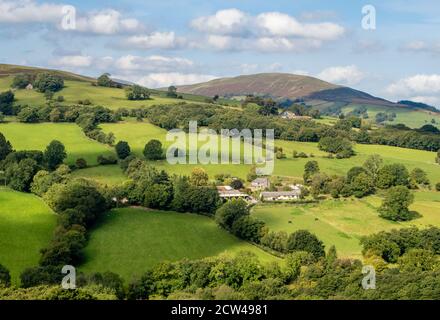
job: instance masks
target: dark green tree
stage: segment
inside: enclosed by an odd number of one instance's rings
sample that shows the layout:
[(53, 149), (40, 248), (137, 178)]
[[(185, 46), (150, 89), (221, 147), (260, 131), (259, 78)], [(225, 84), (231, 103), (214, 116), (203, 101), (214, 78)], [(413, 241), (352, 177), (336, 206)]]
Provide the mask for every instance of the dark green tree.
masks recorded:
[(59, 165), (63, 162), (67, 155), (64, 145), (59, 141), (57, 140), (53, 140), (46, 148), (45, 152), (44, 153), (44, 160), (49, 170), (54, 170)]
[(163, 150), (162, 148), (162, 144), (160, 141), (153, 139), (148, 142), (145, 146), (143, 153), (144, 157), (148, 160), (160, 160), (164, 158)]
[(13, 150), (11, 143), (7, 140), (6, 139), (4, 135), (0, 132), (0, 161), (5, 159), (7, 155), (11, 153)]
[(0, 286), (9, 287), (11, 283), (11, 279), (10, 275), (9, 270), (2, 265), (0, 263)]
[(115, 149), (115, 150), (119, 159), (125, 159), (131, 154), (131, 150), (129, 145), (128, 142), (124, 141), (120, 141), (116, 144)]
[(13, 92), (9, 90), (9, 91), (4, 92), (0, 93), (0, 112), (4, 114), (5, 115), (12, 115), (13, 113), (13, 105), (14, 99), (15, 97)]
[(38, 74), (34, 82), (34, 86), (38, 91), (43, 93), (47, 91), (56, 92), (60, 90), (64, 87), (64, 80), (59, 76), (54, 74), (48, 73), (42, 73)]
[(389, 164), (391, 165), (386, 165), (381, 168), (378, 173), (376, 183), (378, 187), (382, 189), (386, 189), (391, 187), (400, 185), (403, 186), (407, 186), (409, 182), (409, 175), (408, 171), (404, 165), (400, 164)]
[(319, 166), (317, 161), (310, 161), (305, 164), (305, 166), (303, 178), (305, 183), (308, 184), (311, 182), (311, 177), (320, 171)]
[(249, 210), (246, 202), (240, 199), (236, 200), (234, 199), (227, 202), (220, 207), (215, 214), (215, 218), (218, 224), (222, 227), (230, 231), (235, 221), (244, 216), (249, 215)]
[(290, 235), (287, 241), (287, 250), (290, 252), (299, 251), (303, 251), (311, 253), (316, 259), (320, 258), (325, 256), (325, 252), (323, 243), (313, 234), (306, 230), (298, 230)]
[(381, 217), (389, 220), (396, 221), (406, 221), (411, 220), (412, 216), (409, 210), (409, 206), (414, 202), (414, 196), (407, 187), (403, 186), (397, 186), (389, 189), (386, 194), (382, 204), (379, 210)]

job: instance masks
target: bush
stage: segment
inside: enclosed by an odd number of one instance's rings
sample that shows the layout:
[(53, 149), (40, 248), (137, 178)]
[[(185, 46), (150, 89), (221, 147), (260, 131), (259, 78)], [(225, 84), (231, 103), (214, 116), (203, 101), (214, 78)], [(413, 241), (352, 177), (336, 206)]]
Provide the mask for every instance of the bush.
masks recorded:
[(112, 165), (117, 163), (117, 160), (115, 156), (111, 155), (106, 156), (102, 155), (99, 155), (97, 158), (97, 160), (98, 164), (103, 165)]
[(125, 141), (120, 141), (116, 144), (115, 149), (115, 150), (119, 159), (123, 159), (122, 160), (126, 158), (130, 155), (131, 151), (129, 144)]
[(244, 186), (243, 181), (242, 181), (239, 179), (235, 179), (230, 183), (230, 187), (231, 187), (236, 190), (239, 190), (243, 188)]
[(17, 117), (20, 122), (29, 123), (35, 123), (39, 122), (39, 119), (38, 108), (34, 107), (24, 107), (17, 115)]
[(11, 279), (10, 275), (9, 270), (2, 265), (0, 263), (0, 287), (2, 286), (9, 287), (11, 283)]
[(323, 137), (319, 142), (318, 146), (320, 150), (328, 152), (332, 154), (336, 154), (336, 158), (348, 158), (354, 155), (354, 150), (353, 152), (352, 143), (348, 139), (340, 137)]
[(323, 243), (313, 234), (306, 230), (298, 230), (290, 235), (287, 241), (287, 250), (290, 252), (299, 251), (303, 251), (311, 253), (316, 258), (325, 257), (325, 252)]
[(55, 92), (61, 90), (64, 86), (64, 80), (60, 77), (56, 75), (48, 73), (39, 73), (34, 83), (34, 87), (40, 92), (48, 92), (46, 91)]
[(253, 218), (249, 216), (243, 216), (233, 222), (231, 230), (233, 234), (242, 239), (256, 243), (260, 243), (260, 241), (264, 234), (265, 224), (264, 222)]
[(6, 139), (4, 135), (0, 132), (0, 161), (3, 160), (13, 151), (11, 143), (7, 140)]
[(63, 276), (61, 272), (61, 267), (55, 266), (48, 266), (44, 267), (38, 267), (28, 268), (23, 271), (20, 276), (21, 284), (22, 288), (28, 288), (37, 286), (45, 284), (57, 284), (61, 283)]
[(438, 183), (437, 183), (435, 187), (437, 192), (438, 190), (440, 193), (440, 182)]
[(396, 221), (407, 221), (412, 219), (412, 216), (408, 208), (414, 201), (414, 196), (407, 187), (403, 186), (397, 186), (389, 189), (386, 194), (382, 204), (379, 210), (381, 217), (389, 220)]
[(240, 199), (236, 200), (234, 199), (227, 202), (220, 207), (217, 211), (215, 215), (216, 220), (219, 225), (227, 230), (231, 230), (232, 227), (235, 221), (244, 216), (249, 215), (249, 210), (247, 206), (246, 202)]
[(164, 156), (162, 148), (162, 143), (159, 141), (155, 139), (151, 140), (145, 145), (143, 153), (144, 157), (148, 160), (160, 160), (164, 159)]
[(75, 161), (75, 164), (78, 169), (82, 169), (87, 168), (87, 163), (85, 159), (81, 158), (80, 158)]

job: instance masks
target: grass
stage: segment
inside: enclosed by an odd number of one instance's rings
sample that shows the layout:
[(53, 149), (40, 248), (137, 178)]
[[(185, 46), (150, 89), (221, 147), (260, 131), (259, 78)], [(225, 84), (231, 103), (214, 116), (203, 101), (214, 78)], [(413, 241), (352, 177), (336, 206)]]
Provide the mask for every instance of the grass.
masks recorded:
[(344, 257), (361, 258), (361, 247), (359, 243), (360, 237), (390, 229), (414, 226), (424, 228), (432, 225), (440, 227), (440, 192), (426, 191), (415, 192), (416, 200), (410, 209), (418, 212), (423, 216), (410, 222), (392, 222), (379, 217), (377, 210), (381, 203), (381, 198), (373, 196), (362, 199), (327, 200), (316, 205), (261, 205), (254, 208), (252, 213), (255, 217), (265, 221), (271, 230), (293, 232), (303, 228), (317, 235), (325, 243), (327, 250), (331, 245), (335, 245), (340, 256)]
[(72, 178), (84, 178), (99, 182), (99, 183), (104, 184), (109, 186), (116, 185), (120, 184), (128, 180), (127, 176), (123, 173), (119, 165), (110, 165), (106, 166), (99, 166), (87, 168), (86, 169), (76, 170), (72, 172)]
[(244, 251), (250, 251), (256, 254), (262, 262), (278, 261), (279, 259), (246, 242), (240, 240), (218, 227), (212, 219), (198, 215), (156, 211), (148, 211), (141, 209), (126, 208), (113, 210), (107, 214), (96, 229), (91, 232), (89, 243), (85, 250), (86, 261), (79, 270), (86, 272), (100, 272), (111, 271), (119, 274), (128, 280), (141, 274), (154, 265), (164, 261), (175, 261), (183, 259), (196, 259), (214, 256), (224, 253), (234, 254)]
[[(317, 160), (323, 173), (344, 175), (352, 167), (361, 165), (371, 154), (380, 154), (383, 158), (385, 163), (402, 163), (410, 170), (419, 167), (426, 171), (429, 177), (433, 183), (440, 181), (440, 173), (439, 166), (435, 162), (436, 153), (432, 152), (379, 145), (365, 145), (359, 144), (355, 145), (356, 156), (348, 159), (329, 159), (324, 157), (328, 154), (319, 150), (316, 143), (311, 143), (277, 140), (276, 145), (282, 148), (288, 159), (278, 160), (275, 163), (275, 169), (274, 174), (280, 176), (296, 177), (300, 178), (303, 174), (304, 166), (307, 161), (313, 160)], [(169, 146), (172, 142), (166, 142), (166, 130), (157, 127), (147, 122), (140, 122), (129, 120), (124, 122), (113, 124), (102, 124), (101, 126), (105, 132), (113, 132), (118, 140), (123, 140), (128, 142), (133, 152), (141, 157), (145, 143), (152, 139), (157, 139), (161, 141), (165, 147)], [(203, 167), (211, 177), (218, 173), (229, 173), (235, 177), (245, 178), (251, 167), (250, 165), (235, 165), (231, 164), (227, 165), (196, 165)], [(172, 173), (189, 174), (195, 165), (170, 165), (165, 161), (160, 162), (154, 162), (155, 165)], [(312, 154), (316, 157), (305, 159), (293, 159), (292, 154), (294, 149), (299, 152), (304, 152), (309, 155)]]
[(0, 263), (10, 270), (13, 283), (18, 284), (20, 273), (26, 268), (36, 266), (40, 257), (40, 250), (47, 245), (52, 237), (52, 233), (56, 223), (56, 216), (44, 202), (39, 198), (33, 195), (16, 192), (5, 188), (0, 187)]
[[(84, 100), (88, 99), (94, 105), (99, 105), (107, 107), (111, 109), (126, 108), (130, 109), (144, 107), (149, 107), (153, 105), (168, 104), (175, 104), (185, 102), (194, 102), (203, 103), (203, 97), (189, 95), (185, 95), (185, 99), (175, 99), (166, 97), (164, 93), (158, 91), (151, 95), (151, 99), (140, 101), (131, 101), (127, 100), (124, 89), (93, 86), (90, 82), (70, 80), (65, 80), (65, 87), (54, 95), (55, 101), (58, 96), (64, 96), (64, 101), (62, 104), (68, 105), (77, 104), (79, 100)], [(36, 106), (42, 106), (46, 104), (46, 100), (43, 94), (33, 90), (20, 89), (22, 90), (14, 90), (16, 104)], [(11, 75), (4, 77), (0, 77), (0, 92), (10, 90), (13, 78)]]
[[(392, 112), (396, 113), (396, 119), (392, 122), (386, 122), (390, 124), (395, 124), (402, 123), (406, 125), (411, 128), (419, 128), (426, 124), (432, 124), (431, 120), (435, 118), (436, 123), (432, 125), (434, 125), (440, 128), (440, 115), (438, 112), (437, 114), (427, 111), (416, 111), (409, 108), (391, 107), (386, 108), (372, 105), (365, 105), (368, 111), (369, 119), (374, 122), (375, 117), (377, 113), (382, 112), (392, 113)], [(350, 105), (341, 109), (345, 113), (352, 111), (358, 105)]]
[(47, 145), (53, 140), (59, 140), (65, 145), (67, 156), (66, 162), (70, 164), (74, 163), (77, 158), (84, 158), (90, 166), (97, 163), (97, 156), (100, 154), (113, 154), (112, 148), (108, 146), (99, 143), (86, 137), (80, 128), (76, 124), (66, 123), (50, 123), (32, 124), (16, 123), (12, 122), (10, 123), (0, 123), (0, 131), (11, 143), (15, 150), (40, 150), (44, 151)]

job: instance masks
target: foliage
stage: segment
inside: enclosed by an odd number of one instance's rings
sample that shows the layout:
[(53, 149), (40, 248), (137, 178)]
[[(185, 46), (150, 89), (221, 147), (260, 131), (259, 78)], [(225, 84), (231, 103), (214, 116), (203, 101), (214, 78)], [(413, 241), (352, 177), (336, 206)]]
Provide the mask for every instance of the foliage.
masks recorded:
[(152, 140), (151, 140), (146, 144), (144, 149), (143, 152), (144, 157), (148, 160), (159, 160), (164, 159), (164, 155), (162, 147), (162, 143), (159, 141), (154, 139)]
[(5, 115), (12, 115), (13, 113), (13, 104), (15, 97), (15, 96), (13, 92), (9, 90), (9, 91), (4, 92), (0, 93), (0, 112)]
[(150, 98), (150, 93), (148, 89), (137, 85), (133, 85), (133, 86), (127, 88), (126, 91), (126, 96), (128, 100), (146, 100)]
[(354, 155), (354, 153), (351, 142), (347, 138), (337, 137), (323, 137), (319, 142), (318, 146), (320, 150), (335, 154), (337, 158), (348, 158)]
[(414, 200), (414, 196), (413, 196), (408, 188), (404, 186), (397, 186), (389, 189), (386, 194), (383, 202), (379, 210), (380, 212), (380, 216), (386, 219), (397, 221), (406, 221), (412, 219), (412, 215), (408, 208)]
[(390, 164), (382, 167), (378, 172), (377, 179), (376, 183), (378, 187), (382, 189), (386, 189), (395, 186), (407, 186), (409, 181), (409, 175), (408, 171), (404, 165), (400, 164)]
[(10, 275), (9, 270), (2, 265), (0, 263), (0, 287), (9, 287), (11, 283), (11, 279)]
[(125, 141), (120, 141), (116, 144), (115, 149), (115, 150), (119, 159), (125, 159), (130, 155), (131, 151), (129, 144)]
[(237, 199), (233, 199), (227, 202), (220, 207), (216, 212), (215, 217), (216, 220), (219, 225), (227, 230), (232, 230), (233, 223), (242, 217), (249, 215), (249, 210), (247, 206), (246, 202), (240, 199), (236, 200)]
[(7, 155), (9, 155), (13, 150), (11, 143), (7, 140), (6, 139), (4, 135), (0, 132), (0, 161), (5, 159)]
[(305, 164), (305, 166), (303, 178), (305, 183), (308, 184), (311, 182), (311, 177), (320, 171), (319, 166), (317, 161), (310, 161)]
[(64, 145), (59, 141), (55, 140), (53, 140), (47, 147), (44, 153), (44, 160), (49, 170), (53, 170), (59, 165), (63, 162), (67, 155)]
[(324, 246), (322, 242), (313, 234), (306, 230), (299, 230), (289, 235), (287, 242), (287, 252), (302, 251), (309, 252), (317, 259), (325, 256)]
[(48, 92), (46, 91), (56, 92), (60, 90), (64, 87), (64, 80), (60, 77), (54, 74), (46, 73), (42, 73), (38, 74), (34, 82), (34, 87), (40, 92)]
[(189, 182), (194, 186), (204, 186), (208, 185), (209, 179), (209, 177), (205, 170), (202, 168), (197, 167), (192, 170)]

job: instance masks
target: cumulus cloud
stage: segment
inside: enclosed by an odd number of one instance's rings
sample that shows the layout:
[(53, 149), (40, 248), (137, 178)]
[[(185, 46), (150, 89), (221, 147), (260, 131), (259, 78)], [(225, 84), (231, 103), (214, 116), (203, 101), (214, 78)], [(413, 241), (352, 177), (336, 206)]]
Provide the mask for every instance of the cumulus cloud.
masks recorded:
[(50, 22), (54, 23), (60, 21), (62, 14), (63, 5), (47, 4), (48, 3), (39, 4), (31, 0), (0, 0), (0, 22), (11, 23), (21, 23), (44, 22)]
[(191, 26), (195, 29), (207, 35), (207, 40), (205, 45), (218, 50), (248, 50), (271, 51), (301, 51), (313, 48), (317, 48), (327, 41), (332, 41), (341, 38), (345, 32), (344, 28), (337, 24), (329, 22), (311, 23), (305, 23), (301, 22), (295, 18), (284, 13), (276, 12), (267, 12), (254, 16), (243, 12), (237, 9), (228, 9), (226, 10), (221, 10), (210, 16), (199, 17), (191, 22)]
[(145, 57), (135, 56), (131, 55), (127, 55), (119, 58), (114, 62), (114, 67), (121, 71), (130, 72), (148, 71), (151, 72), (168, 72), (174, 70), (186, 70), (194, 66), (193, 61), (184, 58), (176, 57), (169, 57), (156, 55)]
[[(66, 6), (61, 4), (42, 3), (40, 4), (33, 0), (0, 0), (0, 22), (9, 23), (49, 23), (62, 30), (61, 25), (65, 13), (63, 9)], [(76, 28), (68, 31), (84, 32), (108, 35), (122, 33), (128, 33), (139, 32), (145, 29), (141, 22), (136, 19), (130, 18), (124, 18), (120, 12), (112, 9), (107, 9), (95, 12), (91, 12), (81, 15), (76, 11)]]
[(146, 76), (145, 76), (133, 81), (139, 84), (147, 87), (154, 88), (166, 87), (172, 85), (180, 85), (193, 84), (207, 81), (215, 79), (217, 77), (210, 75), (199, 74), (187, 73), (189, 74), (170, 72), (172, 73), (152, 73)]
[(316, 76), (321, 79), (332, 83), (344, 85), (353, 85), (357, 84), (364, 79), (365, 75), (362, 71), (358, 69), (358, 67), (354, 65), (348, 66), (340, 66), (330, 67), (325, 69)]
[(70, 55), (68, 56), (63, 56), (59, 58), (53, 60), (52, 63), (54, 66), (72, 68), (81, 68), (88, 67), (92, 65), (93, 58), (91, 56), (75, 55)]
[(83, 32), (89, 32), (99, 34), (106, 34), (108, 35), (120, 33), (129, 33), (138, 32), (144, 29), (143, 25), (136, 19), (130, 18), (123, 18), (121, 13), (115, 10), (111, 9), (107, 9), (98, 12), (90, 13), (83, 17), (78, 17), (76, 23), (76, 30)]
[(175, 32), (152, 32), (154, 33), (143, 35), (136, 35), (128, 37), (122, 44), (124, 47), (128, 46), (141, 49), (175, 49), (180, 47), (184, 45), (186, 41), (184, 38), (176, 36)]
[(391, 95), (399, 99), (403, 99), (403, 98), (435, 105), (438, 106), (440, 105), (440, 74), (420, 74), (398, 80), (397, 82), (393, 83), (386, 88), (386, 92)]

